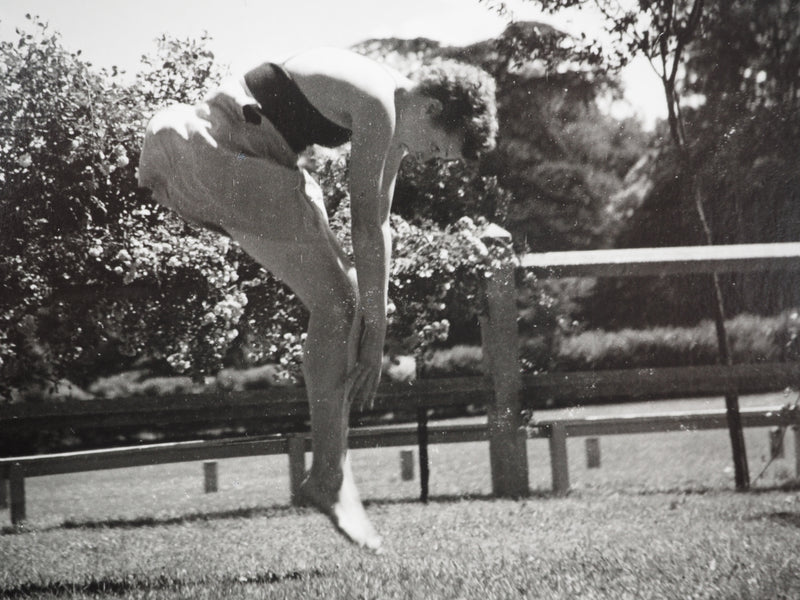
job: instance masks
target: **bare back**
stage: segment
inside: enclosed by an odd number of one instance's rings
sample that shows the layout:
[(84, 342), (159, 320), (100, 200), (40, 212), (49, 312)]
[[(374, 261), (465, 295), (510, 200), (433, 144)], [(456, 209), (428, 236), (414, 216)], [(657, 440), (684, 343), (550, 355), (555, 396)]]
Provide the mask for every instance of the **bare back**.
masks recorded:
[(389, 115), (394, 112), (394, 96), (397, 89), (412, 84), (408, 79), (366, 57), (350, 51), (333, 48), (321, 48), (308, 51), (291, 57), (283, 65), (312, 104), (327, 117), (339, 125), (351, 129), (359, 126), (359, 109), (366, 104), (379, 103)]

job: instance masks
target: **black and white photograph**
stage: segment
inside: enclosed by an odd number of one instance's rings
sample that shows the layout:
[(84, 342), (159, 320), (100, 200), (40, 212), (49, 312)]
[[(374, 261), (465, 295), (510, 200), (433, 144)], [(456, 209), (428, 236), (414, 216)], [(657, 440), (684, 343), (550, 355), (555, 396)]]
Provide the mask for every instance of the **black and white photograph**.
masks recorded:
[(428, 600), (673, 599), (795, 600), (800, 598), (800, 0), (229, 0), (0, 0), (0, 599), (224, 599)]

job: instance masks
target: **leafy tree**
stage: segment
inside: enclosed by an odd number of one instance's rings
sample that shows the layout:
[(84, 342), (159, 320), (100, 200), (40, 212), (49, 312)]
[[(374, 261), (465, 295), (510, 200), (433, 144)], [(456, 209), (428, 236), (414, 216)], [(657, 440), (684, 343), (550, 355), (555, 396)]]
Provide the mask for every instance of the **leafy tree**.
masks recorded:
[[(686, 245), (706, 243), (706, 235), (697, 215), (695, 194), (686, 186), (692, 185), (701, 191), (706, 221), (716, 243), (759, 243), (797, 240), (798, 229), (798, 153), (800, 134), (797, 117), (798, 11), (797, 3), (763, 2), (705, 2), (699, 32), (685, 50), (684, 76), (676, 82), (685, 97), (695, 100), (680, 107), (689, 160), (680, 158), (667, 128), (659, 132), (669, 143), (663, 144), (647, 169), (650, 191), (633, 207), (632, 216), (616, 238), (617, 247)], [(709, 286), (700, 278), (673, 279), (638, 282), (602, 282), (585, 313), (595, 324), (610, 327), (659, 325), (673, 323), (690, 324), (712, 316)], [(728, 312), (774, 314), (800, 303), (800, 287), (794, 274), (768, 272), (720, 277)], [(642, 310), (629, 311), (631, 304)]]
[[(456, 60), (479, 66), (491, 74), (497, 82), (500, 129), (498, 148), (475, 165), (406, 162), (402, 169), (395, 196), (395, 212), (417, 224), (419, 219), (430, 219), (441, 226), (452, 224), (463, 215), (484, 217), (502, 225), (512, 233), (516, 249), (550, 250), (593, 247), (607, 244), (621, 223), (609, 199), (622, 189), (622, 180), (629, 168), (639, 160), (647, 145), (647, 136), (634, 121), (620, 123), (602, 114), (595, 101), (601, 93), (614, 93), (616, 83), (599, 68), (577, 65), (565, 34), (540, 23), (514, 23), (498, 38), (464, 47), (446, 47), (432, 40), (369, 40), (355, 49), (385, 61), (402, 71), (412, 71), (424, 63), (438, 59)], [(531, 368), (545, 368), (555, 329), (571, 328), (571, 321), (559, 317), (574, 307), (572, 297), (581, 286), (551, 286), (530, 278), (520, 282), (521, 332), (530, 340), (525, 360)], [(453, 317), (449, 343), (477, 343), (477, 323)]]
[[(68, 327), (70, 308), (57, 298), (60, 291), (77, 283), (92, 283), (113, 273), (115, 265), (94, 260), (102, 254), (107, 230), (127, 214), (121, 207), (133, 207), (135, 194), (130, 185), (123, 185), (134, 167), (136, 126), (130, 117), (131, 100), (106, 73), (93, 73), (77, 54), (65, 52), (43, 23), (31, 18), (34, 34), (18, 30), (18, 43), (5, 42), (0, 45), (5, 84), (0, 93), (0, 118), (3, 122), (0, 167), (3, 183), (0, 199), (0, 277), (4, 293), (0, 302), (0, 355), (6, 383), (27, 377), (30, 372), (46, 374), (48, 364), (76, 360), (87, 351), (86, 341), (101, 334), (95, 318), (86, 318), (86, 327)], [(65, 335), (55, 344), (42, 343), (40, 332), (51, 329), (58, 322)]]
[[(478, 64), (494, 76), (498, 85), (498, 101), (501, 132), (497, 151), (482, 164), (482, 173), (497, 177), (498, 184), (511, 194), (506, 224), (520, 250), (560, 250), (603, 246), (608, 245), (616, 223), (608, 218), (609, 198), (622, 188), (622, 178), (645, 150), (647, 137), (633, 121), (621, 123), (601, 113), (596, 101), (601, 95), (617, 93), (616, 81), (597, 62), (597, 50), (587, 45), (578, 49), (569, 36), (549, 26), (535, 22), (511, 23), (498, 39), (448, 50), (448, 56)], [(576, 51), (584, 63), (576, 61)]]
[(5, 291), (0, 300), (0, 364), (3, 387), (17, 385), (35, 376), (56, 380), (66, 375), (79, 383), (143, 357), (158, 360), (167, 368), (200, 372), (217, 368), (236, 335), (236, 327), (247, 299), (237, 272), (237, 250), (214, 234), (189, 228), (166, 211), (149, 202), (143, 190), (137, 189), (135, 174), (140, 138), (149, 115), (170, 99), (160, 96), (166, 93), (189, 99), (218, 76), (208, 68), (213, 55), (194, 42), (179, 43), (162, 38), (156, 54), (144, 60), (151, 69), (139, 75), (135, 86), (123, 84), (117, 72), (96, 71), (77, 54), (64, 51), (56, 35), (36, 18), (29, 18), (34, 32), (18, 31), (19, 41), (0, 45), (7, 84), (0, 93), (0, 113), (3, 123), (0, 159), (4, 181), (0, 201), (0, 286)]

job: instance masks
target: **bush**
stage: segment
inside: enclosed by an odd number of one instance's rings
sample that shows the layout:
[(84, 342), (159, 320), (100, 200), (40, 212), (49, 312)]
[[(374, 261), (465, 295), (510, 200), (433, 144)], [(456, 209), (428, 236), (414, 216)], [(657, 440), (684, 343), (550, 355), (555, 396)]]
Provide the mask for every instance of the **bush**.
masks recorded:
[(451, 348), (439, 350), (430, 353), (424, 358), (421, 368), (421, 376), (425, 378), (437, 378), (482, 375), (484, 371), (481, 347), (473, 346), (458, 345)]
[(204, 388), (203, 384), (198, 382), (187, 376), (152, 376), (149, 370), (139, 369), (100, 378), (89, 387), (89, 392), (96, 397), (109, 399), (126, 398), (137, 396), (161, 396), (173, 394), (185, 394), (200, 393)]
[[(710, 365), (719, 363), (715, 325), (711, 322), (705, 322), (695, 328), (661, 327), (645, 330), (626, 329), (615, 332), (593, 330), (557, 338), (556, 347), (549, 346), (550, 338), (545, 336), (523, 337), (520, 344), (522, 367), (525, 372), (549, 371), (570, 371)], [(773, 318), (748, 315), (740, 315), (726, 323), (735, 364), (800, 361), (800, 312), (791, 309)], [(428, 353), (421, 364), (420, 373), (424, 378), (483, 375), (482, 350), (477, 346), (455, 346)]]
[(244, 370), (228, 369), (224, 369), (217, 374), (216, 379), (216, 385), (219, 389), (237, 391), (260, 389), (291, 384), (292, 380), (287, 376), (286, 372), (275, 365), (269, 364)]
[[(719, 363), (715, 325), (709, 320), (694, 328), (677, 328), (661, 327), (645, 330), (624, 329), (617, 332), (591, 331), (561, 338), (551, 367), (555, 370), (621, 369), (629, 368), (707, 365)], [(800, 354), (797, 349), (798, 316), (796, 311), (789, 311), (777, 317), (770, 318), (747, 315), (742, 315), (726, 322), (734, 363), (775, 362), (796, 360)]]

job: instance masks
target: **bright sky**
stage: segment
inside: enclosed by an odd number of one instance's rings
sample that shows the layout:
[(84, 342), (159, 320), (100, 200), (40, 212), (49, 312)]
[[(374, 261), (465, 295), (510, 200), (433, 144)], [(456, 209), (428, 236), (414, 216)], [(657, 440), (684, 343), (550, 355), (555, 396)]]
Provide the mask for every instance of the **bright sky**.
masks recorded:
[[(62, 42), (68, 50), (82, 50), (85, 58), (96, 65), (109, 67), (113, 65), (132, 72), (137, 70), (140, 56), (153, 50), (155, 38), (165, 32), (178, 37), (197, 37), (206, 30), (213, 39), (212, 48), (219, 60), (237, 70), (267, 59), (282, 59), (312, 46), (345, 47), (365, 39), (381, 37), (427, 37), (449, 44), (462, 45), (497, 36), (507, 24), (508, 17), (501, 17), (489, 8), (491, 2), (481, 3), (476, 0), (191, 0), (0, 0), (0, 40), (15, 39), (15, 28), (26, 23), (25, 14), (38, 15), (62, 36)], [(647, 125), (663, 114), (659, 84), (647, 65), (638, 63), (623, 74), (628, 103)], [(555, 19), (545, 15), (523, 0), (507, 0), (506, 4), (518, 20), (538, 20), (548, 22), (577, 35), (582, 29), (591, 35), (599, 31), (599, 19), (588, 11), (575, 12)]]

